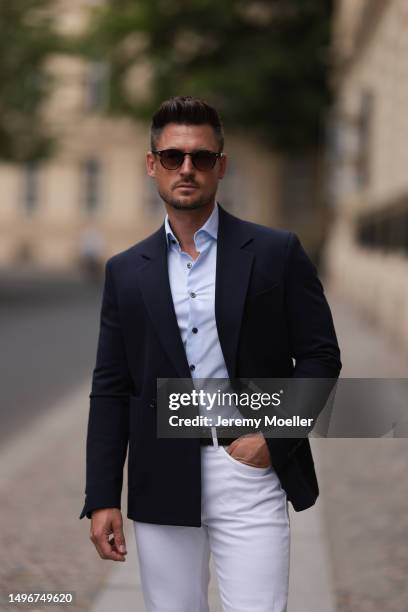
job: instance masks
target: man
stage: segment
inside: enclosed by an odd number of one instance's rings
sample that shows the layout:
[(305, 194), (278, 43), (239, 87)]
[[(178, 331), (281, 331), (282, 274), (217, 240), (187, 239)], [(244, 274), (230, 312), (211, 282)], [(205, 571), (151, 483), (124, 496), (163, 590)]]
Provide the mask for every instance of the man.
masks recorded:
[(174, 439), (157, 436), (157, 378), (226, 379), (292, 377), (336, 378), (342, 366), (330, 311), (315, 270), (294, 234), (246, 222), (227, 213), (215, 200), (218, 183), (226, 171), (226, 157), (223, 151), (223, 130), (216, 110), (201, 100), (179, 96), (163, 103), (152, 119), (151, 150), (147, 155), (147, 173), (155, 180), (167, 212), (163, 226), (151, 236), (107, 261), (97, 359), (93, 377), (88, 428), (86, 501), (81, 516), (91, 518), (91, 538), (102, 558), (124, 562), (126, 553), (120, 508), (123, 470), (128, 444), (128, 516), (134, 523), (144, 597), (148, 612), (208, 612), (209, 554), (213, 554), (224, 612), (284, 612), (287, 601), (289, 562), (289, 524), (287, 506), (288, 499), (297, 511), (310, 507), (319, 493), (308, 438), (265, 438), (261, 432), (235, 439)]

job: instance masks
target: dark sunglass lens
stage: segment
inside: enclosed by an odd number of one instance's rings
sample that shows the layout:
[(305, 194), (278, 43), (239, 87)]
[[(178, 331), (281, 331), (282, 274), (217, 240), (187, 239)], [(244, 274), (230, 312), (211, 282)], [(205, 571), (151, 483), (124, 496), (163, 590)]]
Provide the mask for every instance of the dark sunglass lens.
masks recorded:
[(161, 155), (161, 159), (165, 168), (170, 169), (176, 169), (182, 164), (184, 157), (182, 152), (178, 150), (174, 149), (170, 149), (162, 152)]
[(215, 164), (216, 160), (216, 154), (212, 152), (208, 151), (199, 151), (193, 154), (193, 163), (197, 169), (205, 171), (213, 168)]

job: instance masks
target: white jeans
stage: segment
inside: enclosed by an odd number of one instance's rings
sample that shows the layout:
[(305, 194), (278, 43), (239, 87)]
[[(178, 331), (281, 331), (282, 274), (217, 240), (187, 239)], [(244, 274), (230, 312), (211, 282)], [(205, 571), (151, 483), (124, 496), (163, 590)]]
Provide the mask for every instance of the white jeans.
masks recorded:
[(213, 555), (221, 598), (224, 612), (286, 612), (288, 591), (290, 530), (286, 495), (273, 468), (258, 468), (245, 465), (232, 458), (222, 446), (203, 446), (201, 451), (202, 461), (202, 527), (158, 525), (133, 521), (140, 567), (141, 580), (145, 603), (148, 612), (208, 612), (209, 556)]

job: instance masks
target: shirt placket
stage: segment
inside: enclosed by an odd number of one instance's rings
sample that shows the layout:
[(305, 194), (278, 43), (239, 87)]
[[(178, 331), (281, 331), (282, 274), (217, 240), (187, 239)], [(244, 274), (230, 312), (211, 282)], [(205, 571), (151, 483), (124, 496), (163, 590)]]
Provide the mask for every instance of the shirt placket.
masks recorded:
[(184, 253), (185, 259), (184, 263), (186, 272), (186, 287), (189, 298), (188, 327), (186, 342), (186, 352), (192, 377), (195, 378), (200, 378), (200, 365), (201, 361), (199, 332), (200, 326), (200, 310), (199, 306), (200, 298), (199, 286), (200, 264), (204, 255), (205, 246), (199, 236), (197, 236), (196, 244), (196, 248), (200, 253), (198, 257), (194, 260), (188, 255)]

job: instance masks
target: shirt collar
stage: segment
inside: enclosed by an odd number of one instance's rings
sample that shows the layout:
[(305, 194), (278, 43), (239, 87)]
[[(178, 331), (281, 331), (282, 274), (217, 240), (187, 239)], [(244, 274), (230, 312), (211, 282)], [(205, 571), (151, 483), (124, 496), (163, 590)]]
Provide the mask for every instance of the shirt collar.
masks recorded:
[[(219, 222), (219, 218), (218, 203), (216, 202), (211, 214), (207, 220), (202, 227), (197, 230), (194, 235), (194, 242), (200, 235), (205, 239), (205, 234), (214, 239), (217, 240), (218, 228)], [(165, 235), (166, 233), (168, 247), (171, 249), (172, 243), (179, 249), (179, 243), (169, 223), (168, 215), (167, 213), (164, 221), (165, 229)]]

